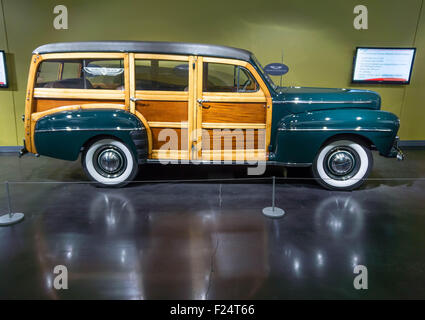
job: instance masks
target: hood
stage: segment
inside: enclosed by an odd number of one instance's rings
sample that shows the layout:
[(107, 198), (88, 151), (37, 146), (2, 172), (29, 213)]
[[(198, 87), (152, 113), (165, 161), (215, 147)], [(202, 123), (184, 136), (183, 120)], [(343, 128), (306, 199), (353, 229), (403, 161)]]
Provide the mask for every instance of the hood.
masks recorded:
[(379, 94), (375, 92), (367, 90), (349, 89), (317, 88), (295, 87), (277, 87), (277, 95), (273, 100), (273, 105), (281, 105), (288, 108), (290, 113), (297, 113), (316, 110), (351, 108), (372, 109), (379, 110), (381, 105), (381, 99)]

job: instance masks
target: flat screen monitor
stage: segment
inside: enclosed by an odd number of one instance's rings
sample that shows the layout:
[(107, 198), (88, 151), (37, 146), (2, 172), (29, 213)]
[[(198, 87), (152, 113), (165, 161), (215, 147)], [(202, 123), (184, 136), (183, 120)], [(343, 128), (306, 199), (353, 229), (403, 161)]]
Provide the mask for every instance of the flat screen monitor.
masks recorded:
[(415, 56), (416, 48), (387, 48), (365, 47), (357, 47), (354, 59), (352, 79), (352, 83), (368, 83), (391, 84), (409, 84), (410, 80)]
[(6, 56), (4, 51), (2, 50), (0, 50), (0, 88), (7, 88), (8, 86), (7, 72), (6, 63)]

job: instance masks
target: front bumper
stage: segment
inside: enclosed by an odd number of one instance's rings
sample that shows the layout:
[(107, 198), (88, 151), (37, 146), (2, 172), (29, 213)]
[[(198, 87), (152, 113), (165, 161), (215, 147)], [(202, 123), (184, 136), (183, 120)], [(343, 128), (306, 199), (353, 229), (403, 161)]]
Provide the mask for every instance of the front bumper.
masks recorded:
[(397, 135), (394, 140), (393, 146), (392, 146), (390, 151), (386, 156), (386, 157), (393, 158), (397, 158), (397, 160), (401, 161), (405, 159), (405, 155), (399, 147), (399, 138)]

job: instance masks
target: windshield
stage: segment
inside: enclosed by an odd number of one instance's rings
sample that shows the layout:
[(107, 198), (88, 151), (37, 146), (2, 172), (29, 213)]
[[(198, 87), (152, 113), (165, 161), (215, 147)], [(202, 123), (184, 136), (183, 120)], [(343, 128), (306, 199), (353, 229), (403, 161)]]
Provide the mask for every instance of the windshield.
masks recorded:
[(270, 77), (264, 70), (264, 69), (258, 59), (253, 55), (252, 54), (252, 58), (257, 67), (260, 69), (264, 76), (267, 81), (274, 90), (278, 89), (276, 85)]

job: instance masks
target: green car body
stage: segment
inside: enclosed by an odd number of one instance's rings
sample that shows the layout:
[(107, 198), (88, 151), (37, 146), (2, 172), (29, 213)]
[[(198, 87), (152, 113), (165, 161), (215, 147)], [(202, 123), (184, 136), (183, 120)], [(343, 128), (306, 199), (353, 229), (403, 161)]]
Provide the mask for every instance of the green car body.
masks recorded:
[(373, 91), (344, 89), (292, 88), (285, 88), (273, 98), (272, 136), (271, 149), (275, 161), (286, 163), (311, 163), (320, 147), (337, 135), (346, 136), (355, 136), (361, 139), (369, 146), (374, 146), (383, 156), (395, 156), (393, 146), (399, 126), (399, 119), (394, 114), (380, 110), (380, 96)]
[(399, 152), (397, 145), (397, 134), (400, 124), (399, 117), (389, 112), (381, 110), (381, 99), (378, 93), (366, 90), (325, 88), (291, 87), (276, 87), (257, 60), (253, 57), (251, 62), (265, 81), (272, 95), (273, 105), (271, 135), (269, 160), (291, 166), (307, 166), (311, 165), (319, 150), (326, 142), (339, 136), (344, 137), (354, 137), (361, 140), (368, 146), (377, 149), (382, 156), (389, 157), (396, 157)]
[(60, 159), (73, 161), (77, 159), (82, 148), (90, 143), (93, 139), (101, 137), (113, 137), (126, 143), (141, 162), (147, 157), (146, 130), (137, 117), (130, 113), (121, 109), (80, 109), (60, 112), (45, 116), (37, 121), (35, 129), (35, 144), (39, 154)]

